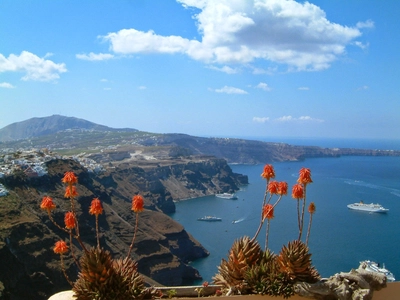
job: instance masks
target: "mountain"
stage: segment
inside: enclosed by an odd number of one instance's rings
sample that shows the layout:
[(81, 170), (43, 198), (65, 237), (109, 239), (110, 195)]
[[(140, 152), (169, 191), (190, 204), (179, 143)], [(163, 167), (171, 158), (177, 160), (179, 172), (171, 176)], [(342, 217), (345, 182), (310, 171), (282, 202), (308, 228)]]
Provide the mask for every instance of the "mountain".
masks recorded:
[(1, 129), (0, 130), (0, 142), (8, 141), (12, 141), (54, 134), (61, 131), (77, 129), (92, 131), (90, 130), (99, 131), (128, 131), (133, 132), (138, 130), (134, 129), (116, 129), (94, 123), (86, 120), (73, 117), (69, 117), (58, 115), (54, 115), (47, 117), (33, 118), (20, 122), (13, 123)]

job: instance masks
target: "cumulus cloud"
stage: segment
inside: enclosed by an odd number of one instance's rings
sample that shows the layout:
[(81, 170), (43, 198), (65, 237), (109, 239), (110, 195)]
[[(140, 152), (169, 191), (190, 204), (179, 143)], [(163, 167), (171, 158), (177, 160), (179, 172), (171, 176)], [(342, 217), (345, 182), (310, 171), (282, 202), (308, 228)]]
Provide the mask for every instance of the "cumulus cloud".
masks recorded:
[(25, 81), (31, 80), (36, 81), (52, 81), (57, 79), (61, 76), (59, 74), (67, 71), (66, 65), (63, 63), (56, 63), (50, 60), (44, 59), (47, 57), (41, 58), (34, 54), (27, 51), (22, 51), (20, 55), (10, 54), (7, 58), (0, 53), (0, 72), (23, 72), (26, 74), (21, 79)]
[(241, 89), (233, 87), (227, 86), (222, 87), (224, 88), (219, 89), (215, 89), (215, 92), (219, 93), (234, 94), (247, 94), (247, 92)]
[(271, 91), (271, 89), (268, 85), (268, 84), (261, 82), (255, 87), (261, 89), (265, 91)]
[(319, 122), (324, 122), (324, 120), (316, 118), (313, 118), (309, 116), (301, 116), (297, 118), (293, 117), (290, 115), (286, 116), (283, 116), (279, 118), (275, 119), (276, 121), (281, 122), (316, 122), (321, 123)]
[(178, 53), (187, 55), (193, 59), (198, 60), (211, 64), (246, 64), (260, 59), (279, 64), (285, 64), (291, 69), (300, 71), (305, 70), (322, 70), (328, 68), (337, 57), (345, 53), (345, 47), (362, 35), (361, 29), (373, 27), (373, 21), (360, 22), (354, 27), (345, 26), (329, 21), (321, 8), (308, 2), (301, 3), (293, 0), (280, 1), (270, 0), (249, 1), (245, 0), (222, 0), (218, 1), (210, 0), (176, 0), (187, 8), (195, 8), (200, 11), (193, 18), (201, 37), (200, 41), (173, 35), (167, 36), (162, 36), (151, 30), (147, 31), (141, 31), (134, 29), (123, 29), (117, 32), (112, 32), (102, 37), (106, 41), (110, 43), (110, 49), (116, 53), (123, 54), (146, 53), (166, 53), (171, 54)]
[(16, 87), (11, 84), (6, 82), (2, 82), (1, 84), (0, 82), (0, 88), (8, 88), (12, 89), (10, 88), (14, 88)]
[(76, 54), (76, 58), (83, 60), (93, 61), (97, 61), (108, 60), (114, 58), (114, 55), (110, 54), (100, 53), (96, 54), (92, 52), (88, 53), (90, 54)]
[(268, 121), (269, 121), (269, 117), (253, 117), (253, 122), (260, 123), (264, 123)]

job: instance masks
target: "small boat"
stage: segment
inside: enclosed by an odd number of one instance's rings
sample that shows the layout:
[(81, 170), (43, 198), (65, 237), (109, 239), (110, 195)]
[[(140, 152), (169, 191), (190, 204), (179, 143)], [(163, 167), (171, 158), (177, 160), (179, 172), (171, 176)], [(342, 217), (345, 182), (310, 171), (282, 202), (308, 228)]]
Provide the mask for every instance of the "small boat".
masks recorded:
[(359, 268), (364, 269), (367, 271), (372, 272), (384, 274), (386, 277), (388, 282), (394, 282), (395, 280), (393, 273), (386, 269), (384, 263), (382, 267), (379, 266), (379, 264), (369, 260), (364, 260), (366, 261), (361, 261), (360, 264)]
[(206, 216), (204, 217), (196, 219), (199, 221), (207, 221), (209, 222), (222, 221), (222, 219), (214, 216)]
[(216, 197), (226, 199), (234, 200), (238, 199), (236, 195), (233, 193), (222, 193), (218, 194), (215, 194)]
[(347, 205), (348, 208), (354, 210), (364, 211), (372, 213), (385, 213), (390, 210), (383, 207), (383, 206), (377, 203), (375, 205), (374, 203), (366, 204), (361, 201), (359, 203), (355, 203)]

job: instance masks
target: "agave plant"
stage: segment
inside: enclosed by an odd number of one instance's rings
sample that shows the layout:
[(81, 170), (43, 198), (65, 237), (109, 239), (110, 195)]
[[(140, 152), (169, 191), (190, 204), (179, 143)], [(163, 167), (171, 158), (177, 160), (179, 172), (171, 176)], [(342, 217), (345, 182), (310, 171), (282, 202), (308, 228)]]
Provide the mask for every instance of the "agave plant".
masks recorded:
[[(118, 276), (119, 284), (126, 295), (131, 297), (133, 299), (141, 299), (149, 292), (152, 290), (145, 288), (145, 284), (142, 276), (138, 273), (137, 268), (137, 262), (133, 261), (132, 259), (128, 257), (124, 259), (118, 259), (113, 261), (113, 266), (115, 271)], [(122, 299), (130, 299), (129, 297), (121, 298)]]
[(286, 277), (289, 281), (294, 282), (305, 282), (312, 283), (316, 282), (321, 278), (318, 272), (312, 265), (311, 256), (308, 246), (301, 241), (297, 240), (288, 243), (288, 246), (283, 246), (277, 258), (279, 269)]
[(247, 292), (249, 288), (245, 281), (245, 275), (248, 270), (259, 263), (262, 257), (262, 251), (257, 241), (253, 240), (246, 236), (244, 236), (234, 242), (228, 256), (228, 260), (222, 259), (220, 266), (218, 268), (219, 273), (214, 276), (213, 279), (215, 284), (221, 285), (228, 289), (228, 295), (236, 292), (242, 294)]
[(147, 292), (145, 288), (143, 279), (137, 271), (137, 263), (129, 258), (112, 260), (110, 252), (97, 247), (89, 250), (80, 260), (81, 269), (78, 278), (73, 287), (74, 295), (78, 300), (98, 300), (113, 299), (117, 300), (130, 299), (142, 299)]
[(255, 265), (248, 270), (245, 275), (245, 280), (252, 289), (252, 293), (274, 296), (283, 296), (284, 298), (288, 298), (294, 294), (293, 284), (287, 280), (283, 273), (279, 273), (279, 266), (277, 260), (277, 256), (268, 249), (264, 253), (262, 259), (259, 264)]
[(112, 259), (110, 253), (96, 247), (91, 249), (81, 257), (80, 262), (81, 270), (73, 287), (74, 295), (80, 300), (100, 299), (104, 299), (107, 294), (113, 295), (113, 291), (109, 291), (108, 287), (113, 284), (116, 276), (112, 263)]

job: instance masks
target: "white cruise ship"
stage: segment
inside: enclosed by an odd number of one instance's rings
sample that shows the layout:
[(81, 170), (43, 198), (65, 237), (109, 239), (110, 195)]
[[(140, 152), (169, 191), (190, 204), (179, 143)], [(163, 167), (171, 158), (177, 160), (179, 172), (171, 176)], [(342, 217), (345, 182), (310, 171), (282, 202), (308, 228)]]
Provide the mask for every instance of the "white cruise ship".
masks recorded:
[(199, 218), (196, 220), (201, 221), (207, 221), (209, 222), (222, 221), (222, 219), (218, 217), (212, 216), (207, 216)]
[(348, 208), (354, 210), (364, 211), (372, 213), (385, 213), (390, 210), (383, 207), (383, 206), (377, 203), (375, 205), (374, 203), (366, 204), (361, 201), (361, 202), (347, 205)]
[(233, 200), (237, 199), (237, 197), (234, 193), (230, 194), (232, 193), (223, 193), (219, 194), (215, 194), (216, 197), (220, 198)]

